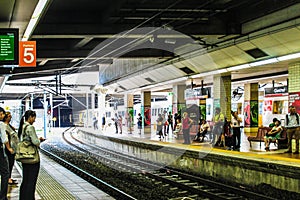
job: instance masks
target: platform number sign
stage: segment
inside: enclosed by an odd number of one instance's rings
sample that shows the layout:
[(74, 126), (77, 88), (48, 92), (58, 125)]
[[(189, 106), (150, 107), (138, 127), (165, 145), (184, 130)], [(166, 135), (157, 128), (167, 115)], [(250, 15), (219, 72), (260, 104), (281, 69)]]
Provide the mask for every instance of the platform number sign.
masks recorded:
[(22, 67), (36, 67), (36, 41), (20, 41), (19, 44), (19, 66)]

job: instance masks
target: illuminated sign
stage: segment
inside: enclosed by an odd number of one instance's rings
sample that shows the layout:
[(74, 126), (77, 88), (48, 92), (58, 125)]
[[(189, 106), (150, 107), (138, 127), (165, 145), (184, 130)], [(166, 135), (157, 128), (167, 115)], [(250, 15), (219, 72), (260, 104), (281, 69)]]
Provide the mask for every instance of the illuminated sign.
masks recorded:
[(19, 46), (19, 66), (22, 67), (35, 67), (36, 65), (36, 41), (20, 41)]
[(14, 65), (18, 64), (18, 50), (19, 52), (18, 45), (18, 38), (19, 40), (18, 33), (18, 29), (0, 29), (0, 65)]

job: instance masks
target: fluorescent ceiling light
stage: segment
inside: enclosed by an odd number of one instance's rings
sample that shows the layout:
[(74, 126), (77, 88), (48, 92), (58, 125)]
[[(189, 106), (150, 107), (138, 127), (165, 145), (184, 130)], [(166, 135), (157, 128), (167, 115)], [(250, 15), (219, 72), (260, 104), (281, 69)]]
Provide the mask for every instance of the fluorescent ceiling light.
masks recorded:
[(39, 64), (39, 66), (45, 65), (48, 61), (49, 60), (46, 59), (42, 60)]
[(279, 62), (277, 58), (272, 58), (270, 59), (259, 61), (252, 63), (249, 64), (251, 67), (264, 65), (274, 63)]
[(291, 54), (283, 56), (281, 56), (277, 58), (279, 61), (283, 61), (297, 58), (300, 58), (300, 53), (294, 53), (296, 54)]
[(228, 68), (227, 70), (230, 71), (234, 71), (243, 69), (250, 68), (250, 65), (248, 64), (242, 64), (244, 65), (240, 65)]
[(28, 41), (31, 35), (39, 20), (43, 11), (45, 8), (48, 2), (48, 0), (39, 0), (39, 1), (34, 11), (26, 29), (24, 34), (22, 38), (22, 41)]

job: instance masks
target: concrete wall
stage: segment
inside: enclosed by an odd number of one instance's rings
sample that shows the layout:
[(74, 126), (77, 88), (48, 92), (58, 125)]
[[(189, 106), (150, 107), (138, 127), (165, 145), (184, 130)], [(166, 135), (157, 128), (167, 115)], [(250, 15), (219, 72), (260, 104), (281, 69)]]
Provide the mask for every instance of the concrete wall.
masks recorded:
[(124, 154), (166, 165), (189, 172), (205, 176), (210, 176), (217, 179), (222, 179), (229, 182), (243, 184), (241, 185), (256, 186), (263, 183), (268, 184), (276, 188), (300, 193), (300, 166), (290, 166), (256, 160), (250, 160), (230, 155), (222, 155), (212, 152), (208, 154), (206, 152), (185, 150), (178, 148), (140, 142), (132, 141), (99, 135), (90, 134), (81, 134), (84, 132), (79, 130), (78, 136), (87, 141)]

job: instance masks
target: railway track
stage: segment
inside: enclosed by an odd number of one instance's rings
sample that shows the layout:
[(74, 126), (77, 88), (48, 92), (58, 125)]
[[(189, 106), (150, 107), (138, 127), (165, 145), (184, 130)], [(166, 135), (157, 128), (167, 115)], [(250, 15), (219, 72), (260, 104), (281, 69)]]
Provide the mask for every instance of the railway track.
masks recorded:
[[(104, 181), (89, 173), (85, 171), (73, 164), (49, 151), (42, 148), (43, 149), (40, 149), (41, 152), (57, 162), (68, 169), (96, 186), (101, 189), (105, 192), (118, 199), (131, 200), (137, 200), (137, 199), (133, 197), (119, 189)], [(70, 127), (70, 128), (65, 131), (71, 131), (74, 129), (74, 127)]]
[(108, 149), (86, 143), (78, 139), (73, 136), (74, 129), (70, 129), (63, 133), (63, 137), (66, 142), (73, 147), (86, 154), (95, 158), (105, 165), (112, 167), (116, 169), (143, 175), (144, 179), (149, 179), (167, 189), (168, 189), (177, 195), (168, 198), (173, 200), (180, 199), (228, 199), (232, 200), (237, 199), (276, 199), (239, 188), (230, 186), (217, 182), (194, 176), (171, 169), (164, 166), (153, 163), (116, 152), (112, 151)]

